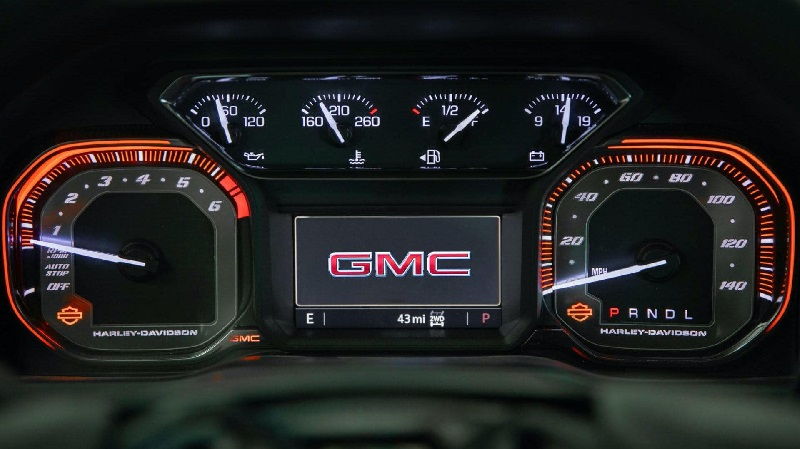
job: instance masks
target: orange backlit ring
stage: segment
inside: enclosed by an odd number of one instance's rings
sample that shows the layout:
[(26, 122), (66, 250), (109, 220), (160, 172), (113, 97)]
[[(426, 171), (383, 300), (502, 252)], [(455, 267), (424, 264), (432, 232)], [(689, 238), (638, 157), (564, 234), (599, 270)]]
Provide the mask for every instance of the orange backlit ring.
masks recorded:
[(794, 243), (795, 229), (795, 215), (792, 198), (788, 191), (771, 169), (745, 149), (739, 146), (728, 143), (708, 140), (686, 139), (623, 139), (620, 145), (608, 146), (613, 150), (637, 150), (672, 149), (713, 152), (729, 155), (750, 169), (767, 187), (771, 189), (776, 201), (783, 205), (788, 215), (788, 239), (787, 243), (788, 251), (786, 263), (786, 284), (783, 290), (784, 301), (781, 307), (765, 331), (770, 332), (778, 323), (785, 313), (790, 303), (794, 271), (795, 249)]
[[(237, 212), (237, 218), (242, 219), (250, 216), (249, 203), (244, 193), (233, 178), (217, 163), (190, 147), (178, 145), (168, 140), (118, 139), (120, 140), (101, 140), (78, 142), (60, 145), (48, 150), (31, 163), (15, 181), (6, 194), (2, 212), (2, 231), (3, 241), (8, 245), (15, 236), (20, 236), (20, 243), (33, 234), (31, 229), (25, 236), (19, 229), (19, 224), (27, 220), (32, 222), (33, 216), (29, 213), (20, 213), (29, 203), (24, 200), (31, 195), (38, 196), (44, 192), (45, 179), (53, 178), (75, 166), (97, 163), (154, 163), (187, 165), (207, 175), (218, 183), (233, 201)], [(12, 289), (10, 273), (10, 249), (7, 245), (2, 252), (2, 257), (6, 292), (12, 309), (17, 318), (30, 332), (51, 349), (60, 348), (60, 344), (49, 335), (49, 326), (45, 323), (33, 323), (24, 316), (17, 303)], [(11, 224), (9, 213), (13, 210), (15, 218)]]

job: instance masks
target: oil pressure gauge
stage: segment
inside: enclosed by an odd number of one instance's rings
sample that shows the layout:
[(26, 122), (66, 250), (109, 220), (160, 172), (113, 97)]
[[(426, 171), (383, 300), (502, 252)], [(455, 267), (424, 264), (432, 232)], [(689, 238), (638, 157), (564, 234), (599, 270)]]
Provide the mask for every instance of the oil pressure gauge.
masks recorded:
[(182, 83), (177, 83), (170, 88), (161, 101), (178, 114), (179, 118), (204, 140), (223, 152), (239, 164), (250, 167), (263, 167), (272, 148), (263, 140), (269, 133), (274, 118), (270, 113), (265, 97), (252, 89), (252, 85), (234, 77), (213, 78), (199, 77), (185, 91)]

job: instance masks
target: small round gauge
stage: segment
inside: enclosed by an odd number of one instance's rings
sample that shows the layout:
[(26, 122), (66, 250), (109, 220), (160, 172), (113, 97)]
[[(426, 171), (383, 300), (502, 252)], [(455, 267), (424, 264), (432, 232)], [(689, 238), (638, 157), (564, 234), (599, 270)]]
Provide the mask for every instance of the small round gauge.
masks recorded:
[(191, 149), (152, 140), (137, 144), (82, 143), (56, 147), (34, 163), (19, 180), (5, 204), (6, 241), (11, 242), (6, 256), (14, 261), (6, 278), (15, 280), (9, 291), (18, 314), (38, 337), (52, 346), (70, 346), (84, 350), (144, 351), (193, 348), (210, 341), (232, 323), (238, 311), (238, 244), (241, 222), (249, 216), (248, 202), (234, 180), (218, 164)]
[(565, 327), (589, 344), (607, 350), (698, 351), (753, 338), (774, 320), (788, 298), (784, 282), (788, 254), (784, 245), (791, 219), (786, 207), (792, 207), (776, 180), (767, 180), (766, 172), (752, 171), (757, 163), (746, 153), (695, 144), (686, 146), (686, 150), (654, 141), (648, 144), (611, 147), (621, 153), (600, 155), (572, 171), (547, 198), (542, 223), (541, 283), (546, 302)]
[(257, 165), (264, 160), (266, 150), (257, 143), (261, 138), (258, 134), (263, 132), (267, 125), (267, 109), (262, 102), (253, 96), (245, 93), (221, 92), (205, 94), (188, 106), (188, 113), (186, 117), (193, 126), (197, 130), (236, 159), (248, 165)]
[(316, 131), (322, 140), (335, 147), (348, 147), (357, 145), (363, 133), (381, 127), (381, 120), (379, 110), (372, 101), (359, 94), (353, 93), (328, 93), (318, 95), (307, 101), (301, 108), (300, 112), (301, 126)]
[(533, 151), (556, 152), (562, 153), (570, 149), (599, 125), (608, 116), (609, 111), (588, 94), (573, 92), (555, 92), (536, 95), (524, 108), (524, 112), (528, 115), (533, 134), (531, 143)]
[(447, 148), (462, 148), (468, 145), (470, 130), (477, 126), (483, 116), (489, 112), (488, 106), (476, 96), (470, 93), (440, 93), (427, 95), (419, 100), (410, 111), (417, 117), (419, 127), (428, 131), (429, 151), (436, 151)]

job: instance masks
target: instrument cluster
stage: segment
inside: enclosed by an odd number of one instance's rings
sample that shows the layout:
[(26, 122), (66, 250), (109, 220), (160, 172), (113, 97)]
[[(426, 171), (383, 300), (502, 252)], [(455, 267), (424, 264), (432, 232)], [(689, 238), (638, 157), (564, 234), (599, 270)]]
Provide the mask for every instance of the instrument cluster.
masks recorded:
[(334, 75), (291, 73), (179, 74), (169, 79), (152, 107), (181, 130), (177, 135), (144, 139), (110, 135), (107, 139), (64, 142), (42, 152), (10, 185), (3, 207), (3, 258), (8, 298), (16, 318), (45, 345), (88, 363), (199, 363), (227, 355), (362, 351), (449, 353), (539, 353), (547, 349), (603, 364), (702, 364), (726, 360), (756, 346), (759, 339), (779, 326), (790, 305), (794, 260), (794, 209), (789, 192), (771, 169), (743, 145), (687, 135), (646, 136), (608, 130), (639, 89), (606, 73), (457, 74), (453, 75), (373, 73)]

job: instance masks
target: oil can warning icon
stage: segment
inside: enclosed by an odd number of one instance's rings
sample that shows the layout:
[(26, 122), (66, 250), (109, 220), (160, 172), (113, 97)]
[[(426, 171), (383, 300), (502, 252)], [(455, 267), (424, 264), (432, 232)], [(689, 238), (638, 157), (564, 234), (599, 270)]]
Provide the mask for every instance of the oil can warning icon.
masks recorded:
[(591, 307), (585, 304), (579, 302), (567, 308), (566, 313), (569, 317), (578, 322), (582, 322), (588, 319), (593, 315), (593, 311)]

